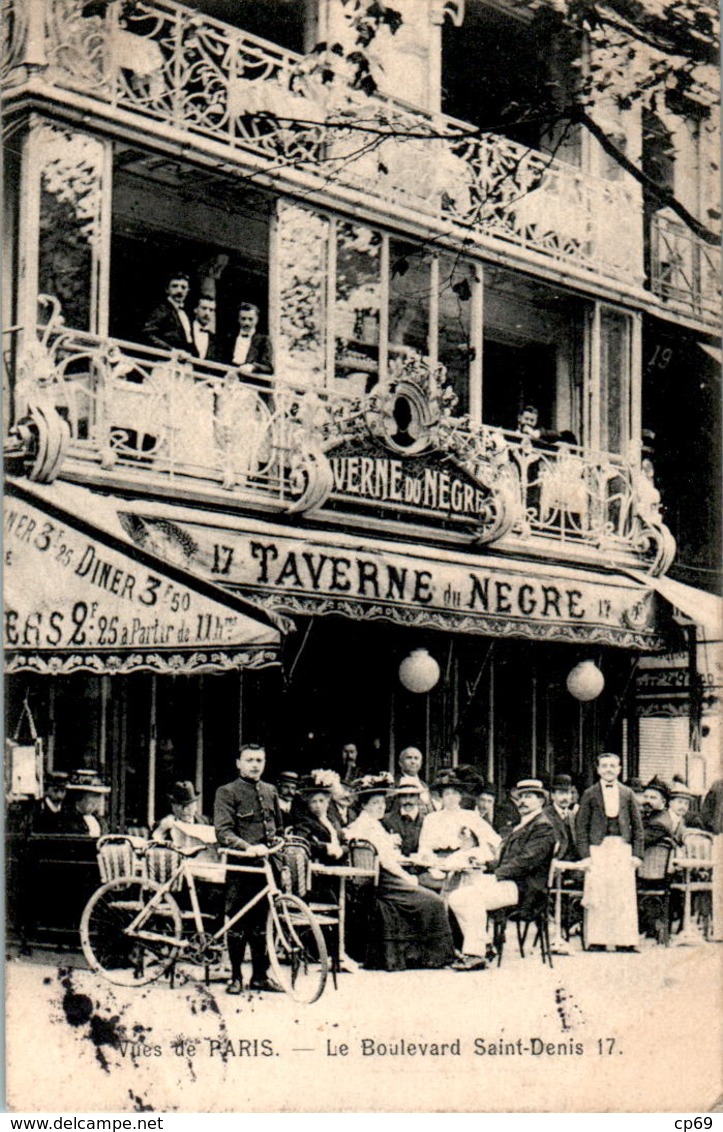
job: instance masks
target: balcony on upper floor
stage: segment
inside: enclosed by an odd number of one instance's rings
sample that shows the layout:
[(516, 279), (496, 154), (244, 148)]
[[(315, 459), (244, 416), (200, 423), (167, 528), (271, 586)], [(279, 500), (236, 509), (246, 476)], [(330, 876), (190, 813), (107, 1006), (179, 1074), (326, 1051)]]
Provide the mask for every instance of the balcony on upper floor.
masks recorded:
[(607, 180), (508, 138), (478, 131), (454, 118), (418, 110), (389, 97), (364, 97), (340, 81), (328, 82), (315, 61), (168, 0), (116, 0), (86, 5), (77, 0), (6, 0), (5, 97), (23, 87), (104, 127), (144, 135), (150, 144), (171, 146), (228, 170), (253, 168), (255, 177), (372, 211), (403, 224), (487, 250), (506, 250), (539, 265), (554, 265), (569, 277), (637, 287), (643, 283), (642, 223), (639, 194), (626, 178)]
[[(53, 433), (33, 465), (17, 463), (33, 478), (49, 480), (53, 475), (139, 498), (171, 498), (226, 513), (304, 517), (307, 524), (386, 532), (413, 541), (472, 547), (494, 545), (496, 551), (605, 568), (637, 568), (657, 575), (669, 567), (676, 546), (664, 523), (649, 461), (579, 447), (571, 433), (540, 439), (480, 423), (459, 411), (444, 369), (421, 358), (401, 357), (391, 364), (387, 379), (359, 396), (192, 358), (187, 353), (157, 349), (67, 329), (53, 319), (16, 351), (13, 378), (15, 420)], [(14, 357), (10, 341), (4, 357)]]
[(721, 262), (720, 247), (705, 243), (680, 221), (665, 212), (658, 212), (652, 217), (650, 236), (650, 287), (669, 309), (710, 325), (714, 330), (719, 325), (721, 306)]

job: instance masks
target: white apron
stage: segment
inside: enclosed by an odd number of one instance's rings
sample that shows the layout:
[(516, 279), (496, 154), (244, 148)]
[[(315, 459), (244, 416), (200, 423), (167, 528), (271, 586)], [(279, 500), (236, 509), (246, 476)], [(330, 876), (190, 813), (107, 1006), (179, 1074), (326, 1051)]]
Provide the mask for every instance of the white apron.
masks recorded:
[(590, 847), (590, 865), (585, 877), (582, 905), (585, 909), (585, 936), (587, 945), (610, 946), (639, 946), (639, 936), (635, 869), (632, 862), (632, 847), (619, 837), (606, 837), (600, 845)]

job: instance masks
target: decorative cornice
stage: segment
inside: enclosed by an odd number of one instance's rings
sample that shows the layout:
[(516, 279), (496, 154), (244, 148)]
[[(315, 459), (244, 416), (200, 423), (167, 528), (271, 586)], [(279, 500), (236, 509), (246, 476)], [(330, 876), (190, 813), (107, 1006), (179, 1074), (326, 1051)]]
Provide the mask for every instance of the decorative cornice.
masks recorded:
[(258, 669), (280, 664), (276, 650), (259, 649), (236, 652), (217, 651), (188, 653), (110, 654), (89, 653), (55, 654), (28, 652), (6, 653), (5, 675), (30, 672), (42, 675), (65, 675), (77, 672), (94, 673), (100, 675), (122, 675), (144, 671), (162, 674), (185, 675), (208, 671), (223, 672), (247, 668)]

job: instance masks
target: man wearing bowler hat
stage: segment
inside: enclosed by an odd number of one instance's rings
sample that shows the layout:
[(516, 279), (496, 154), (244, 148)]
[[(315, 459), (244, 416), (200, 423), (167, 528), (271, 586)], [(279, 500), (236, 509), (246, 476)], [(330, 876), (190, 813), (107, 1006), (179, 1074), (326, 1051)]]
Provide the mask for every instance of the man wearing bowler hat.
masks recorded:
[(544, 811), (553, 825), (559, 847), (557, 857), (561, 860), (577, 860), (574, 825), (570, 812), (573, 797), (572, 790), (572, 780), (570, 776), (565, 774), (559, 774), (553, 778), (550, 788), (550, 803), (545, 807)]
[[(215, 794), (214, 821), (219, 845), (243, 853), (246, 858), (264, 858), (283, 831), (283, 821), (275, 786), (261, 781), (266, 762), (266, 753), (263, 747), (253, 744), (241, 746), (237, 763), (239, 775), (234, 781), (219, 788)], [(247, 943), (251, 950), (252, 975), (250, 986), (251, 990), (274, 991), (280, 989), (268, 978), (265, 933), (267, 904), (261, 899), (235, 926), (228, 934), (228, 947), (231, 966), (231, 979), (226, 989), (228, 994), (239, 995), (243, 992), (242, 965)], [(249, 865), (248, 859), (230, 857), (226, 884), (225, 915), (230, 918), (260, 891), (266, 884), (264, 872), (253, 873), (233, 872), (232, 865)]]
[(662, 778), (656, 776), (647, 783), (643, 797), (642, 812), (645, 850), (657, 845), (676, 842), (675, 831), (675, 824), (668, 809), (668, 805), (670, 798), (670, 787)]
[(540, 780), (526, 779), (519, 782), (514, 793), (514, 800), (520, 814), (520, 821), (503, 841), (497, 862), (489, 873), (477, 875), (468, 886), (460, 887), (449, 895), (449, 906), (456, 917), (463, 934), (462, 957), (452, 966), (461, 971), (484, 969), (490, 942), (487, 925), (487, 913), (495, 909), (518, 906), (522, 911), (532, 911), (546, 890), (548, 874), (556, 842), (553, 826), (543, 809), (549, 798)]
[(189, 824), (211, 825), (209, 819), (198, 813), (199, 796), (193, 783), (189, 781), (180, 781), (175, 783), (168, 797), (171, 807), (171, 813), (167, 815), (158, 823), (153, 832), (153, 840), (162, 841), (169, 839), (173, 829), (179, 822)]

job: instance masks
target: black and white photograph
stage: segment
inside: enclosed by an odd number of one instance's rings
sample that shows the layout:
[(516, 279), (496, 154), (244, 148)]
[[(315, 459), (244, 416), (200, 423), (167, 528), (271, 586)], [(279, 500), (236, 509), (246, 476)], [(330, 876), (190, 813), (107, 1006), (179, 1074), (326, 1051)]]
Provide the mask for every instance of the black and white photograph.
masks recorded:
[(722, 1107), (723, 853), (719, 13), (710, 0), (2, 0), (5, 872), (5, 1105), (13, 1113), (711, 1113)]

